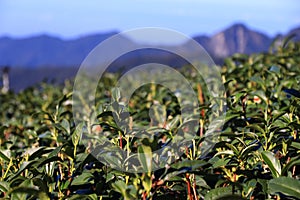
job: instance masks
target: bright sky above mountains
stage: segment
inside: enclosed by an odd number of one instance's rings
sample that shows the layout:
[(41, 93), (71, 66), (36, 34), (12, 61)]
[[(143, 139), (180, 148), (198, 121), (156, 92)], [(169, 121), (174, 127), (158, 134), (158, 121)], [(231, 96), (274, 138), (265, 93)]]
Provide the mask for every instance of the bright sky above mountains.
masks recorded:
[(193, 36), (199, 34), (212, 34), (234, 23), (238, 22), (244, 23), (251, 28), (261, 31), (273, 36), (279, 33), (285, 33), (292, 28), (300, 25), (300, 4), (299, 0), (253, 0), (249, 1), (235, 0), (110, 0), (108, 1), (96, 0), (5, 0), (0, 0), (0, 36), (7, 35), (15, 37), (23, 37), (45, 33), (65, 38), (73, 38), (82, 35), (99, 32), (113, 31), (123, 31), (134, 28), (151, 26), (168, 28), (173, 29), (188, 35)]

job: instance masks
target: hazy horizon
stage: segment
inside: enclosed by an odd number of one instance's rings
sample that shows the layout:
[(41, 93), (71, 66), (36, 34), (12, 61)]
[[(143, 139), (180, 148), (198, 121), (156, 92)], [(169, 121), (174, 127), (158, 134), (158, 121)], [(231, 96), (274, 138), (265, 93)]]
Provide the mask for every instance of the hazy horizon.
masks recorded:
[[(6, 37), (14, 39), (23, 39), (41, 36), (48, 36), (68, 41), (69, 40), (79, 39), (80, 38), (90, 36), (101, 34), (121, 33), (123, 31), (115, 29), (110, 29), (112, 30), (108, 30), (94, 31), (83, 33), (69, 37), (65, 37), (61, 35), (56, 33), (46, 32), (39, 32), (26, 35), (21, 35), (23, 36), (18, 35), (6, 34), (0, 35), (0, 38)], [(193, 37), (202, 36), (206, 36), (210, 37), (218, 33), (227, 29), (234, 25), (238, 24), (242, 24), (246, 26), (249, 30), (255, 31), (266, 35), (270, 37), (274, 37), (279, 34), (286, 34), (290, 31), (296, 28), (300, 28), (300, 23), (292, 27), (288, 30), (284, 32), (278, 32), (274, 34), (269, 34), (265, 32), (262, 30), (250, 27), (248, 24), (238, 21), (232, 23), (225, 27), (218, 28), (210, 34), (204, 32), (200, 32), (192, 35), (188, 35), (186, 36)], [(159, 28), (161, 27), (156, 27)]]
[(55, 36), (64, 39), (71, 39), (92, 34), (110, 32), (114, 31), (119, 32), (141, 27), (159, 27), (173, 29), (189, 36), (202, 35), (212, 35), (236, 23), (243, 23), (249, 28), (263, 33), (269, 36), (274, 36), (280, 33), (284, 34), (288, 31), (300, 25), (300, 14), (297, 0), (272, 0), (244, 2), (235, 0), (230, 0), (225, 2), (216, 0), (184, 0), (121, 0), (107, 1), (103, 2), (94, 0), (84, 1), (76, 1), (66, 0), (62, 1), (56, 0), (47, 1), (31, 0), (24, 1), (22, 0), (0, 0), (0, 26), (1, 24), (0, 36), (7, 36), (17, 38), (45, 34)]

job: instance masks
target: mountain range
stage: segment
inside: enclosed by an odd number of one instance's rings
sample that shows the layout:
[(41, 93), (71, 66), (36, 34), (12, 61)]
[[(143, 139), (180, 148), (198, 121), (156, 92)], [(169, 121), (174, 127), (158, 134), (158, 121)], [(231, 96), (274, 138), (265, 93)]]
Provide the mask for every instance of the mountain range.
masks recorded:
[[(57, 72), (51, 75), (49, 68), (56, 70), (69, 70), (68, 75), (75, 75), (78, 68), (84, 59), (93, 48), (106, 39), (118, 33), (119, 32), (107, 32), (79, 37), (75, 39), (64, 40), (60, 38), (48, 35), (41, 35), (24, 38), (0, 37), (0, 67), (6, 66), (10, 66), (12, 79), (20, 80), (17, 78), (25, 70), (32, 72), (32, 79), (28, 85), (43, 78), (57, 78)], [(273, 41), (277, 37), (286, 37), (292, 34), (295, 34), (294, 40), (300, 41), (300, 27), (291, 30), (287, 33), (283, 33), (275, 37), (271, 37), (259, 31), (252, 30), (243, 24), (239, 23), (231, 26), (217, 33), (210, 36), (201, 35), (193, 37), (211, 56), (217, 64), (221, 64), (224, 58), (236, 53), (243, 53), (247, 54), (267, 51)], [(135, 66), (141, 63), (136, 59), (142, 55), (151, 55), (151, 60), (166, 61), (177, 67), (185, 63), (177, 60), (174, 56), (165, 52), (151, 51), (145, 51), (143, 52), (136, 52), (130, 55), (124, 57), (115, 63), (113, 70), (117, 70), (121, 67), (127, 66)], [(47, 74), (43, 73), (42, 68), (47, 68)], [(33, 78), (38, 76), (33, 74), (39, 72), (39, 78)], [(23, 83), (17, 84), (23, 86)], [(14, 88), (20, 89), (19, 86)]]

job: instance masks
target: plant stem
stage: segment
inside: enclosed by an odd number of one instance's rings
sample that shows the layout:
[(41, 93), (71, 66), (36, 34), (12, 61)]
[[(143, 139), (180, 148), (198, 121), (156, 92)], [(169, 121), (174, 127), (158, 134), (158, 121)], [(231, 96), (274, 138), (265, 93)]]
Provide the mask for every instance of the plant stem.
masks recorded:
[(12, 162), (12, 158), (11, 158), (6, 171), (4, 175), (1, 180), (4, 180), (6, 177), (10, 168), (13, 164)]
[(191, 191), (191, 186), (190, 182), (189, 175), (190, 174), (186, 173), (186, 179), (188, 194), (189, 200), (193, 200), (193, 195)]

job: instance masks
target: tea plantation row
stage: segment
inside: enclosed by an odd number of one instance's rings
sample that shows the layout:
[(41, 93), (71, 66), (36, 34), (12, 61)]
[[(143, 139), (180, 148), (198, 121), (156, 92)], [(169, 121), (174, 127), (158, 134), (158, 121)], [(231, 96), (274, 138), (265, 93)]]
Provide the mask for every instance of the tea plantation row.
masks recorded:
[[(181, 116), (177, 98), (165, 87), (152, 84), (139, 88), (133, 95), (129, 103), (129, 108), (125, 113), (119, 99), (117, 90), (111, 90), (107, 87), (116, 82), (119, 74), (106, 74), (98, 88), (95, 105), (91, 107), (82, 107), (84, 123), (75, 123), (72, 108), (76, 102), (72, 101), (72, 81), (66, 81), (64, 85), (58, 87), (42, 83), (38, 86), (29, 88), (19, 93), (0, 94), (0, 197), (4, 199), (233, 199), (295, 199), (300, 198), (300, 44), (288, 43), (272, 49), (269, 53), (249, 55), (238, 54), (226, 59), (221, 74), (225, 89), (224, 98), (217, 101), (210, 101), (209, 93), (200, 75), (187, 66), (179, 71), (190, 81), (198, 99), (199, 107), (191, 111), (191, 116)], [(226, 110), (225, 122), (223, 126), (215, 129), (214, 145), (204, 154), (205, 141), (210, 137), (207, 132), (210, 123), (214, 118), (214, 106), (220, 101), (226, 102), (225, 107), (220, 106), (217, 112)], [(170, 141), (178, 139), (182, 130), (189, 130), (190, 146), (183, 144), (177, 152), (158, 155), (154, 153)], [(130, 124), (121, 128), (115, 120), (123, 114), (131, 114), (121, 118)], [(120, 154), (120, 148), (126, 152), (139, 152), (138, 156), (132, 157), (128, 154)], [(149, 127), (142, 131), (136, 133), (135, 126)], [(92, 155), (103, 155), (104, 162), (100, 162)], [(159, 161), (166, 159), (168, 164), (159, 167)], [(99, 150), (95, 145), (109, 143)], [(145, 155), (153, 156), (152, 163)], [(163, 106), (155, 106), (158, 101)], [(135, 169), (138, 173), (129, 173)], [(149, 111), (153, 112), (150, 120)], [(84, 102), (89, 99), (80, 99)]]

